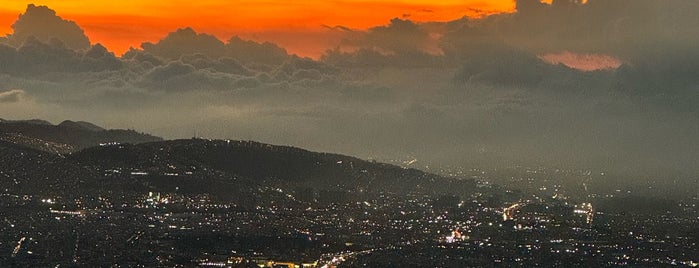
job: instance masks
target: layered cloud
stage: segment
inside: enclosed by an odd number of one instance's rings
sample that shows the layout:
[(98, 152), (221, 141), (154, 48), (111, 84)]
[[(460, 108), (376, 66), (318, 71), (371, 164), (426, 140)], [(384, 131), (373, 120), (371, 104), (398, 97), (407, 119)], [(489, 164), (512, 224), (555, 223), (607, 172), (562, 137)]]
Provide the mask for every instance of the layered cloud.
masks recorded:
[(229, 57), (244, 62), (252, 62), (272, 64), (278, 64), (290, 57), (285, 50), (271, 43), (259, 43), (243, 40), (238, 37), (232, 37), (226, 44), (212, 35), (195, 32), (192, 28), (183, 28), (169, 34), (157, 43), (142, 43), (143, 52), (170, 60), (177, 59), (184, 55), (201, 54), (211, 58)]
[(45, 43), (31, 36), (18, 48), (6, 45), (0, 44), (0, 58), (4, 62), (0, 67), (0, 72), (21, 76), (29, 76), (40, 75), (53, 72), (94, 72), (108, 70), (114, 70), (122, 68), (122, 62), (109, 52), (104, 47), (99, 44), (91, 47), (86, 51), (76, 51), (67, 47), (61, 42), (55, 42)]

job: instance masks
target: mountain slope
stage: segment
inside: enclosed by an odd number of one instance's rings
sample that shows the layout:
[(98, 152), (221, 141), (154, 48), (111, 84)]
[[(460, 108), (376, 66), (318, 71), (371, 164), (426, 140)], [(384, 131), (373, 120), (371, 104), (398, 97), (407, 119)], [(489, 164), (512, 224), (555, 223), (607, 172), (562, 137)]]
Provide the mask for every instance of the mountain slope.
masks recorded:
[(406, 169), (391, 165), (365, 161), (352, 157), (334, 154), (312, 152), (297, 148), (271, 145), (248, 141), (233, 141), (190, 139), (148, 143), (133, 145), (120, 145), (93, 147), (69, 156), (67, 160), (74, 161), (81, 166), (89, 166), (96, 169), (107, 170), (129, 169), (148, 173), (148, 175), (179, 174), (196, 171), (221, 173), (250, 179), (257, 182), (268, 181), (276, 181), (320, 189), (341, 189), (366, 191), (407, 192), (415, 191), (429, 193), (466, 193), (471, 191), (474, 185), (472, 181), (455, 181), (413, 169)]
[(0, 188), (6, 192), (15, 192), (34, 193), (48, 191), (54, 191), (66, 188), (58, 185), (72, 185), (70, 176), (66, 176), (66, 172), (77, 172), (71, 165), (65, 162), (57, 155), (41, 151), (4, 141), (0, 141)]

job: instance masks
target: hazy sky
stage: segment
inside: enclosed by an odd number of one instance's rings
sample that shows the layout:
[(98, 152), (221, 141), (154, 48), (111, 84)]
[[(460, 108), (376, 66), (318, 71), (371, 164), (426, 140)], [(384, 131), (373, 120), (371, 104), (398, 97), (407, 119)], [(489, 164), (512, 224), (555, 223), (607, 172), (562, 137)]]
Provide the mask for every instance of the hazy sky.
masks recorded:
[[(699, 1), (625, 0), (554, 1), (548, 5), (534, 0), (521, 0), (494, 6), (476, 1), (458, 7), (417, 2), (296, 1), (292, 4), (267, 1), (226, 4), (214, 1), (199, 1), (197, 7), (187, 8), (184, 1), (167, 5), (141, 1), (119, 1), (124, 7), (58, 0), (49, 7), (11, 3), (3, 6), (13, 19), (6, 20), (8, 35), (0, 39), (0, 118), (16, 119), (41, 118), (57, 122), (67, 119), (90, 121), (109, 128), (133, 128), (169, 138), (189, 138), (196, 132), (205, 137), (255, 140), (379, 159), (418, 160), (417, 165), (455, 165), (465, 167), (532, 165), (598, 170), (638, 177), (696, 178), (699, 173), (699, 15)], [(504, 11), (487, 16), (473, 10)], [(134, 48), (126, 53), (124, 43)]]

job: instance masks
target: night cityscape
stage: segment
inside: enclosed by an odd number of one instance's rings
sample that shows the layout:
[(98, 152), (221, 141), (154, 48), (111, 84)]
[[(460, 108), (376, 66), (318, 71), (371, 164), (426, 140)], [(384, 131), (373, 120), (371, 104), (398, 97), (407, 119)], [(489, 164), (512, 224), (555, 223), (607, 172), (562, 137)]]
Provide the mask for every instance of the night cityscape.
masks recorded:
[[(64, 156), (37, 150), (6, 141), (2, 141), (2, 203), (3, 219), (0, 249), (2, 266), (54, 267), (58, 266), (193, 267), (360, 267), (430, 266), (441, 267), (538, 266), (698, 266), (699, 193), (679, 200), (644, 198), (626, 191), (582, 195), (548, 180), (544, 170), (520, 170), (520, 177), (510, 179), (527, 181), (531, 188), (509, 189), (480, 179), (489, 172), (472, 170), (470, 176), (446, 178), (405, 168), (336, 155), (309, 152), (300, 149), (243, 141), (191, 139), (170, 141), (155, 141), (138, 145), (107, 143)], [(80, 135), (107, 132), (48, 125), (41, 125)], [(30, 126), (31, 122), (4, 122), (3, 131), (13, 125)], [(413, 182), (413, 187), (396, 187), (398, 182)], [(15, 139), (19, 133), (2, 138)]]

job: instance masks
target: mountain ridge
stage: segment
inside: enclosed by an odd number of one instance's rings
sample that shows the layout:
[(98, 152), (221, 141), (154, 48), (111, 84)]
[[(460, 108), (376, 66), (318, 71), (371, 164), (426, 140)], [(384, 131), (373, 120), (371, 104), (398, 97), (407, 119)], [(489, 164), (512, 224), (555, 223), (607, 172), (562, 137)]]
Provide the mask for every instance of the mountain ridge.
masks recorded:
[[(141, 194), (149, 192), (186, 192), (198, 194), (209, 194), (218, 198), (229, 199), (232, 192), (250, 204), (255, 203), (249, 200), (266, 199), (258, 196), (260, 189), (273, 189), (327, 191), (346, 196), (350, 193), (388, 193), (403, 194), (418, 193), (434, 195), (469, 195), (475, 190), (476, 182), (472, 179), (458, 180), (422, 171), (333, 153), (315, 152), (296, 147), (268, 144), (252, 141), (230, 140), (187, 139), (165, 140), (146, 134), (140, 134), (132, 130), (102, 130), (96, 125), (86, 122), (65, 121), (57, 125), (45, 124), (35, 120), (30, 122), (20, 121), (0, 122), (0, 158), (4, 174), (15, 179), (14, 185), (9, 181), (3, 182), (6, 189), (16, 188), (31, 192), (44, 193), (70, 192), (75, 194), (100, 192)], [(110, 137), (121, 139), (105, 140)], [(122, 136), (108, 134), (126, 134)]]
[(113, 129), (105, 129), (92, 123), (81, 121), (74, 121), (66, 120), (56, 125), (44, 120), (36, 119), (30, 120), (0, 120), (0, 139), (18, 144), (23, 144), (29, 147), (53, 153), (65, 154), (74, 152), (105, 143), (139, 143), (164, 140), (162, 138), (148, 134), (137, 132), (133, 130)]
[[(181, 174), (187, 172), (185, 166), (249, 178), (259, 181), (272, 180), (327, 189), (339, 188), (363, 191), (380, 190), (387, 191), (406, 192), (418, 189), (432, 193), (468, 192), (468, 189), (453, 188), (457, 183), (453, 183), (452, 179), (414, 169), (359, 159), (355, 157), (332, 153), (314, 152), (296, 147), (273, 145), (249, 141), (190, 139), (179, 139), (136, 144), (123, 144), (94, 147), (82, 150), (66, 157), (82, 166), (91, 166), (106, 170), (113, 170), (129, 166), (132, 170), (147, 171), (156, 174), (177, 173)], [(460, 183), (473, 186), (472, 181)]]

